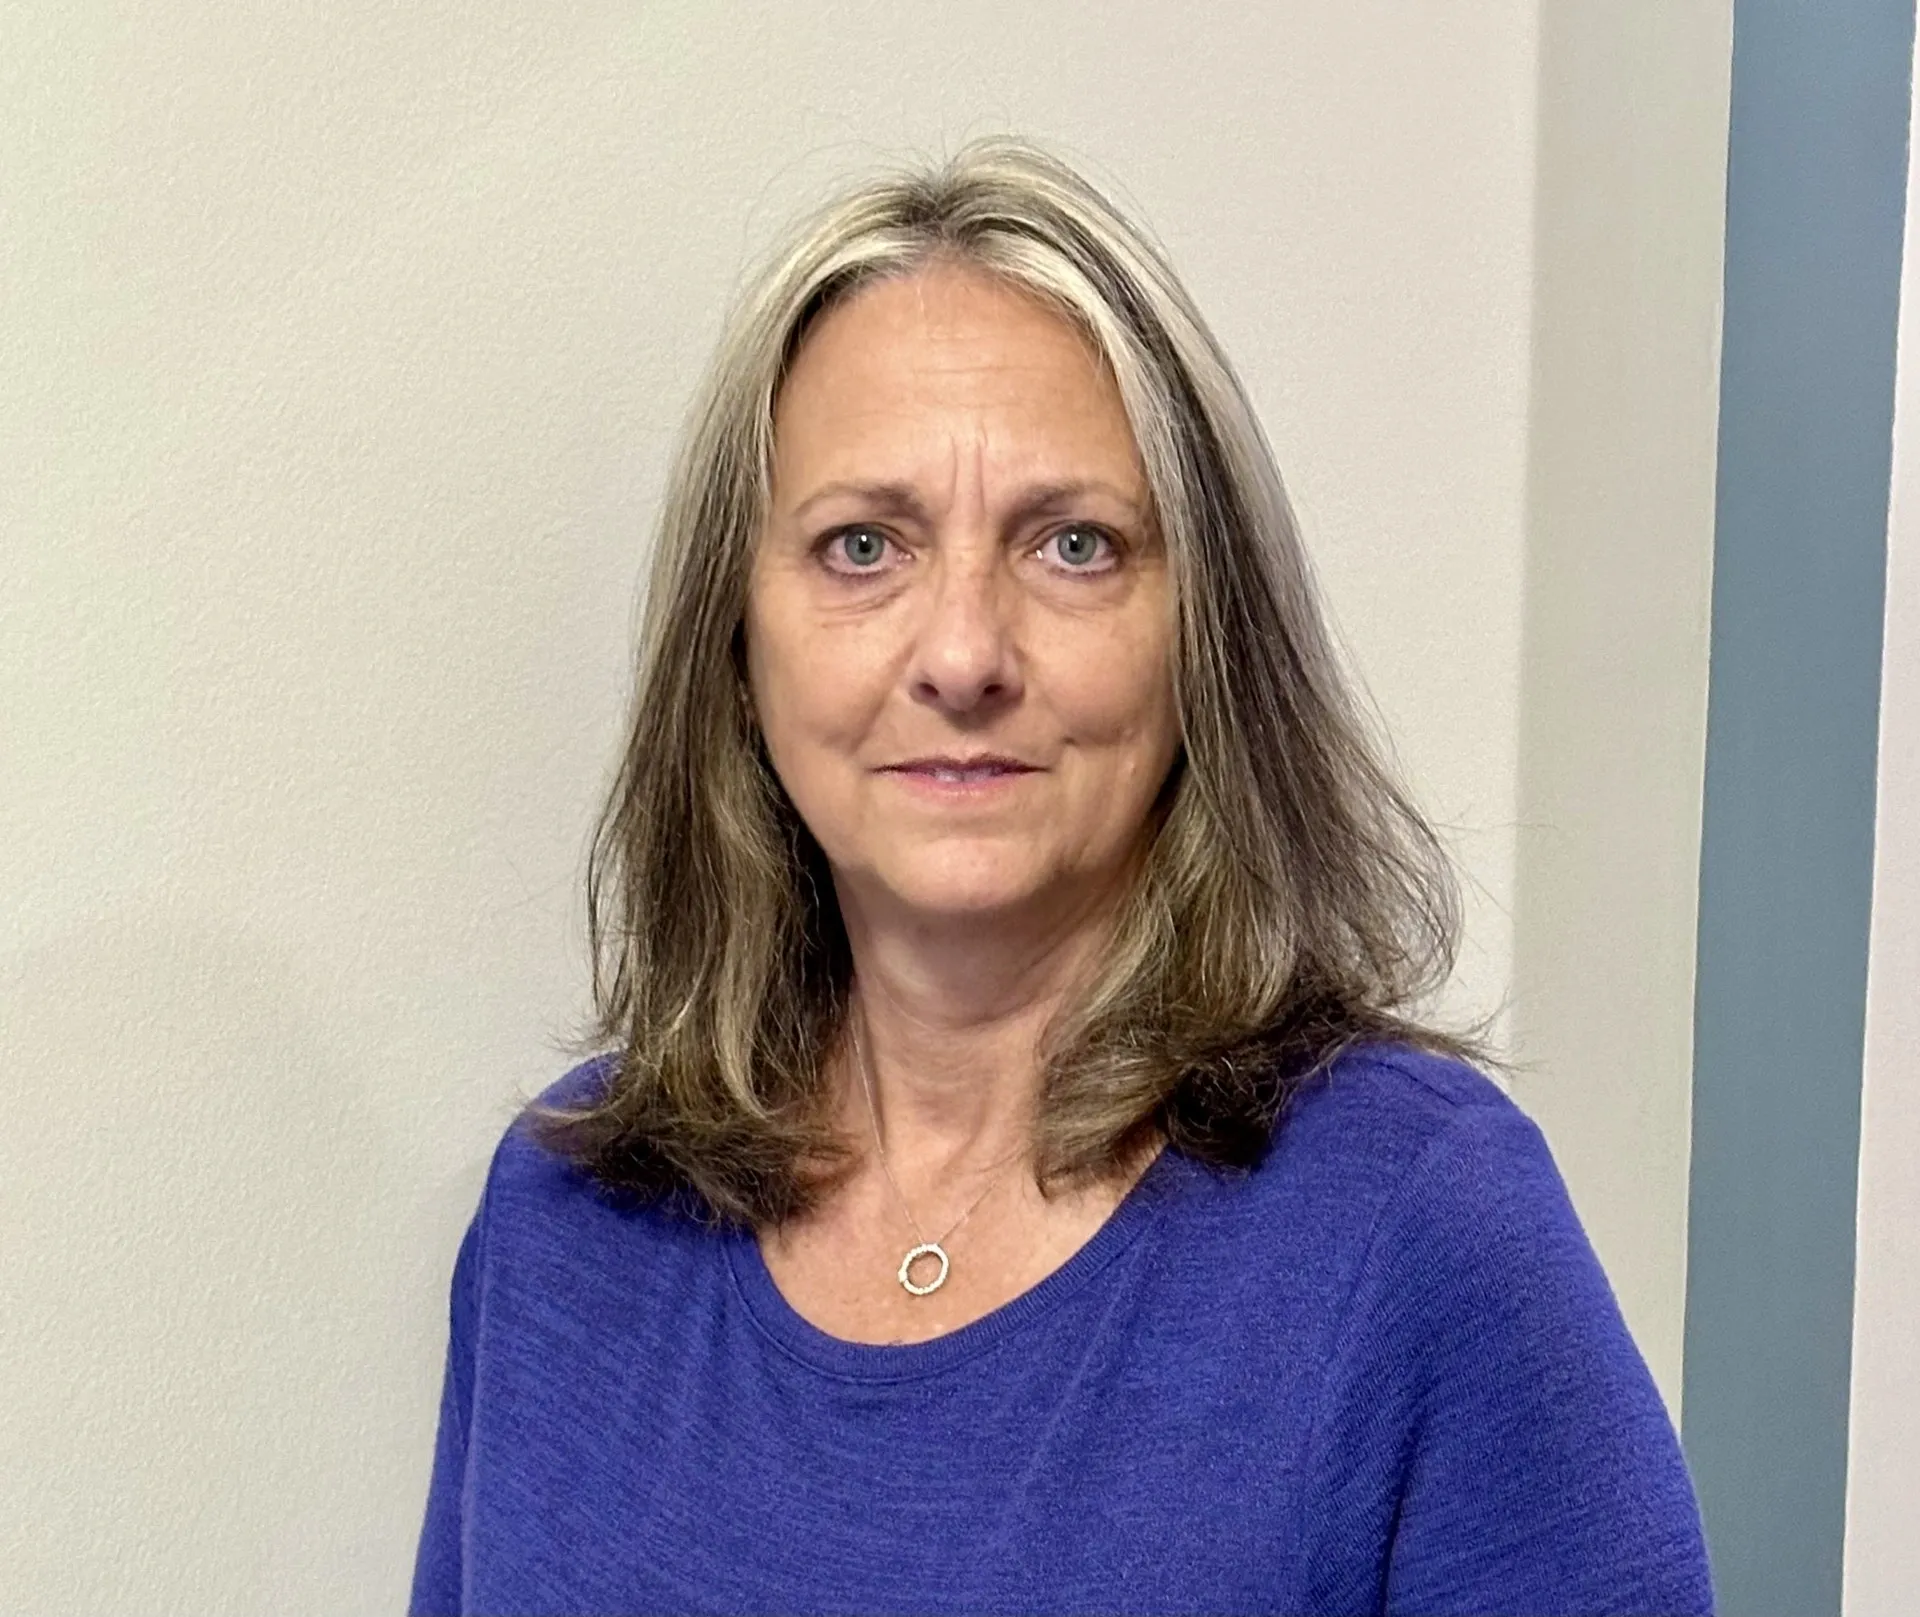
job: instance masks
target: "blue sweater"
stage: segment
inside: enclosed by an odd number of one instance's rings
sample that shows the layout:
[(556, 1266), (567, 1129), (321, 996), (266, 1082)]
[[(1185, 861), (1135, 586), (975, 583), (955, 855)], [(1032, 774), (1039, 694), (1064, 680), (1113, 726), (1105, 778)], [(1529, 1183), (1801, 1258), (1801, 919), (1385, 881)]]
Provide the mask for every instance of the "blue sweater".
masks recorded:
[[(1164, 1151), (1107, 1222), (1066, 1265), (1005, 1307), (950, 1335), (905, 1347), (853, 1344), (819, 1332), (783, 1301), (751, 1237), (608, 1203), (575, 1171), (509, 1128), (455, 1265), (444, 1399), (411, 1605), (413, 1613), (1204, 1613), (1704, 1614), (1712, 1604), (1697, 1508), (1672, 1428), (1537, 1130), (1496, 1087), (1469, 1067), (1382, 1044), (1348, 1055), (1297, 1100), (1262, 1167), (1232, 1175)], [(549, 1091), (573, 1099), (606, 1071), (589, 1063)]]

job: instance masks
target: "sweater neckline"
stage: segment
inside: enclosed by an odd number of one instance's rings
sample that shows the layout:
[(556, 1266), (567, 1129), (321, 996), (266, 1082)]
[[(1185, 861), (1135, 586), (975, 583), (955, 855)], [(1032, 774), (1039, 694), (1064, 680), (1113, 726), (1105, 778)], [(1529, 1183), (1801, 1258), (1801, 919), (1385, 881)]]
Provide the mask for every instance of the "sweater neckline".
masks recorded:
[(900, 1344), (865, 1343), (834, 1336), (810, 1322), (791, 1305), (772, 1278), (754, 1231), (736, 1226), (728, 1231), (726, 1257), (736, 1288), (753, 1324), (789, 1356), (822, 1373), (842, 1379), (876, 1383), (912, 1380), (939, 1372), (979, 1354), (1046, 1314), (1111, 1264), (1155, 1221), (1194, 1165), (1167, 1146), (1160, 1151), (1096, 1231), (1064, 1263), (1014, 1298), (958, 1329), (920, 1342)]

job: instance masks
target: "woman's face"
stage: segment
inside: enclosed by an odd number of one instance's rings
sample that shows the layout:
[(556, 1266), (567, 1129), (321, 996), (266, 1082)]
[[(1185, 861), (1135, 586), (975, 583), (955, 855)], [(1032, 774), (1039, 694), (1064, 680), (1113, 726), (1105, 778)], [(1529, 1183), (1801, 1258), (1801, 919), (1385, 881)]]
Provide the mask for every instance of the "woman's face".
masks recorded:
[(1179, 744), (1170, 666), (1172, 623), (1169, 577), (1138, 452), (1114, 381), (1094, 349), (1065, 318), (976, 269), (939, 265), (867, 286), (822, 318), (803, 343), (776, 402), (771, 510), (753, 564), (747, 613), (749, 676), (754, 707), (777, 775), (832, 865), (842, 904), (905, 921), (1089, 913), (1117, 891)]

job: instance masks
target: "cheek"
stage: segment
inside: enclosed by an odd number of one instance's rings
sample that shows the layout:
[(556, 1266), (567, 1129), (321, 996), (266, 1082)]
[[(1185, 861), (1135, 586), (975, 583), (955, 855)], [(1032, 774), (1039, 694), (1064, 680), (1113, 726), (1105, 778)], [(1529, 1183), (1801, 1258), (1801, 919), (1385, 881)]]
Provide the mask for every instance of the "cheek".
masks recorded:
[(862, 659), (848, 653), (856, 648), (826, 645), (816, 625), (764, 611), (749, 614), (747, 664), (754, 711), (774, 766), (795, 799), (808, 795), (808, 785), (856, 752), (870, 725), (875, 706)]
[(1112, 750), (1143, 767), (1171, 748), (1176, 724), (1169, 659), (1165, 646), (1152, 641), (1115, 648), (1105, 655), (1055, 658), (1049, 684), (1066, 731), (1085, 746)]

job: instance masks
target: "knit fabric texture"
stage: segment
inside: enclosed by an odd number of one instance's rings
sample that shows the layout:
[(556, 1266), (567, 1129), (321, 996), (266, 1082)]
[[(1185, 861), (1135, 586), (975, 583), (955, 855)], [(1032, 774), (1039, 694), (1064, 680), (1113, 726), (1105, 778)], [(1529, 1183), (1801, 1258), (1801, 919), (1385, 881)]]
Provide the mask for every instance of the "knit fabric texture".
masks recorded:
[[(444, 1398), (410, 1605), (413, 1614), (1127, 1613), (1460, 1614), (1464, 1617), (1709, 1613), (1712, 1598), (1697, 1506), (1672, 1426), (1536, 1126), (1478, 1071), (1399, 1044), (1350, 1050), (1296, 1098), (1260, 1167), (1228, 1173), (1165, 1150), (1085, 1247), (1034, 1288), (968, 1327), (917, 1345), (856, 1345), (818, 1331), (783, 1300), (750, 1234), (612, 1200), (513, 1125), (502, 1140), (454, 1267)], [(607, 1077), (605, 1061), (574, 1069), (546, 1097), (574, 1101)]]

